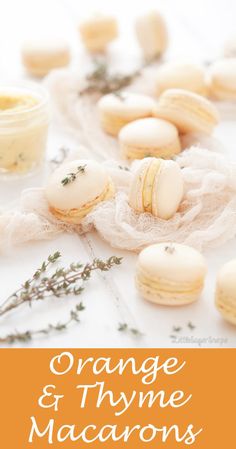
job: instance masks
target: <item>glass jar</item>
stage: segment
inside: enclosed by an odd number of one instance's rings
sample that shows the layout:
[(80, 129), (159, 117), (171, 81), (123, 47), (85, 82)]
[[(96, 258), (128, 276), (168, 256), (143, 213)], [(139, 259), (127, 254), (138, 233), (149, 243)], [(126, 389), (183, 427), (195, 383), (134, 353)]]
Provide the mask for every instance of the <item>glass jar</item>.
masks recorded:
[(49, 99), (47, 91), (38, 85), (32, 85), (12, 86), (0, 86), (0, 173), (7, 173), (24, 174), (31, 171), (36, 168), (42, 163), (45, 154), (49, 121)]

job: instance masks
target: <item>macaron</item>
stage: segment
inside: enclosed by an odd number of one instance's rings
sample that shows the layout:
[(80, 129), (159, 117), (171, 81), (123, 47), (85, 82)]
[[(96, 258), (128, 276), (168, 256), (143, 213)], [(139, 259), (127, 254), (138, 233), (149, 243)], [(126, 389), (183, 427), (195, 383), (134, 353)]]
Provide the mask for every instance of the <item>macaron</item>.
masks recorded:
[(154, 118), (144, 118), (132, 122), (122, 128), (119, 134), (119, 142), (122, 155), (124, 158), (132, 160), (137, 159), (142, 159), (150, 156), (163, 158), (164, 159), (170, 159), (181, 151), (181, 147), (177, 128), (166, 120)]
[(224, 319), (233, 324), (236, 325), (236, 259), (234, 259), (224, 265), (219, 272), (217, 278), (215, 299), (215, 303), (218, 310), (220, 312)]
[(135, 94), (133, 93), (123, 92), (121, 93), (112, 93), (104, 96), (99, 100), (98, 104), (98, 108), (101, 125), (105, 132), (113, 136), (117, 136), (122, 127), (131, 122), (137, 119), (142, 118), (148, 117), (152, 116), (152, 111), (155, 106), (155, 102), (152, 98), (145, 95)]
[(202, 67), (194, 64), (188, 63), (173, 63), (166, 63), (158, 68), (156, 76), (156, 90), (158, 95), (168, 89), (175, 88), (179, 88), (191, 91), (203, 95), (207, 95), (207, 88), (205, 78), (205, 72)]
[(24, 43), (21, 49), (22, 62), (27, 72), (34, 76), (40, 77), (48, 74), (51, 70), (67, 66), (70, 62), (70, 49), (68, 43), (62, 39), (57, 39), (46, 38), (42, 39), (32, 39)]
[(144, 55), (145, 59), (151, 60), (162, 55), (165, 51), (168, 45), (168, 33), (166, 24), (165, 20), (162, 16), (158, 11), (152, 11), (138, 18), (137, 18), (135, 26), (136, 34), (138, 42), (141, 48)]
[(106, 51), (108, 44), (112, 42), (118, 35), (118, 26), (116, 18), (108, 15), (99, 14), (95, 14), (80, 23), (79, 28), (80, 35), (83, 43), (87, 50), (92, 53), (101, 52)]
[(110, 199), (114, 194), (114, 186), (105, 168), (100, 164), (91, 160), (74, 160), (64, 164), (54, 171), (50, 177), (45, 188), (45, 195), (48, 202), (51, 213), (60, 220), (73, 224), (79, 224), (84, 217), (96, 206), (103, 201)]
[(129, 204), (133, 209), (139, 213), (147, 212), (152, 214), (156, 217), (167, 220), (173, 216), (177, 211), (183, 197), (184, 187), (182, 172), (178, 164), (174, 161), (152, 158), (146, 158), (139, 162), (139, 166), (134, 175), (134, 177), (130, 187), (129, 196)]
[(236, 100), (236, 57), (234, 58), (227, 58), (217, 61), (209, 67), (208, 77), (209, 92), (212, 97), (217, 100)]
[(214, 127), (219, 123), (219, 115), (215, 106), (212, 102), (200, 95), (183, 89), (168, 89), (160, 97), (158, 102), (153, 112), (155, 116), (169, 121), (177, 127), (180, 133), (201, 132), (199, 133), (212, 134)]
[(142, 297), (154, 303), (163, 305), (174, 306), (190, 304), (199, 298), (204, 286), (204, 282), (207, 269), (205, 260), (199, 252), (191, 247), (185, 245), (174, 243), (161, 243), (149, 246), (142, 251), (139, 255), (136, 270), (136, 286)]

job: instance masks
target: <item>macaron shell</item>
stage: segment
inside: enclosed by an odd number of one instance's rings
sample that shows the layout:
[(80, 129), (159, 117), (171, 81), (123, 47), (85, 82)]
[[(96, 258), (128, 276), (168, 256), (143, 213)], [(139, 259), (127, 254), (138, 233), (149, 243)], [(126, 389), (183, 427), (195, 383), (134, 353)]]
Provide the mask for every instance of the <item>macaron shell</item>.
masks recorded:
[(217, 279), (216, 289), (215, 302), (217, 308), (224, 318), (231, 323), (236, 325), (236, 259), (230, 261), (223, 266), (218, 274)]
[(236, 304), (236, 259), (234, 259), (223, 265), (217, 276), (217, 289), (225, 295), (229, 297), (235, 298), (235, 306)]
[(145, 95), (128, 93), (123, 92), (120, 95), (110, 94), (103, 96), (98, 102), (98, 108), (100, 112), (105, 112), (110, 114), (116, 116), (126, 119), (132, 119), (143, 115), (151, 114), (154, 106), (155, 106), (155, 102), (152, 98)]
[(140, 282), (138, 275), (136, 277), (136, 286), (142, 297), (147, 300), (156, 304), (167, 306), (178, 306), (187, 305), (192, 303), (199, 299), (201, 293), (203, 288), (203, 282), (200, 287), (201, 288), (191, 289), (193, 290), (188, 292), (182, 291), (181, 293), (181, 287), (179, 286), (180, 290), (178, 293), (174, 292), (163, 291), (160, 287), (158, 288), (154, 288), (146, 282), (147, 283)]
[(138, 260), (136, 270), (136, 285), (138, 290), (144, 298), (157, 304), (170, 305), (182, 305), (190, 303), (198, 299), (203, 289), (206, 272), (206, 263), (202, 255), (197, 251), (192, 248), (185, 245), (177, 244), (162, 243), (160, 244), (152, 245), (141, 251)]
[(156, 179), (159, 178), (159, 174), (161, 171), (164, 164), (164, 161), (160, 159), (154, 158), (152, 158), (145, 177), (143, 189), (143, 207), (146, 212), (153, 213), (153, 191)]
[(151, 98), (147, 96), (143, 95), (128, 93), (125, 92), (120, 95), (110, 94), (106, 95), (99, 100), (98, 104), (98, 108), (101, 124), (106, 133), (117, 136), (120, 130), (126, 125), (130, 122), (138, 119), (152, 116), (152, 111), (155, 106), (155, 101)]
[(120, 140), (126, 144), (139, 147), (151, 148), (156, 147), (161, 147), (170, 143), (179, 136), (176, 127), (170, 123), (164, 120), (155, 118), (146, 118), (144, 119), (136, 120), (124, 127), (121, 131), (119, 135)]
[(121, 143), (120, 147), (121, 151), (121, 155), (124, 159), (131, 160), (141, 159), (149, 157), (152, 157), (166, 159), (170, 159), (172, 158), (181, 152), (181, 148), (180, 144), (179, 139), (167, 145), (159, 147), (139, 147), (125, 144)]
[(236, 58), (227, 58), (229, 59), (224, 59), (216, 62), (210, 67), (208, 75), (209, 81), (209, 87), (210, 93), (215, 99), (222, 100), (236, 100)]
[(66, 42), (58, 40), (52, 41), (48, 40), (34, 41), (25, 42), (23, 46), (21, 51), (22, 61), (27, 70), (31, 73), (35, 75), (42, 76), (46, 75), (50, 70), (61, 67), (67, 66), (70, 62), (70, 50), (68, 45)]
[(155, 181), (153, 189), (152, 200), (152, 211), (153, 215), (166, 220), (172, 217), (177, 211), (183, 197), (184, 189), (184, 183), (182, 173), (180, 167), (173, 161), (166, 161), (162, 165), (161, 169)]
[(129, 194), (129, 204), (138, 212), (148, 212), (159, 218), (168, 219), (172, 217), (177, 211), (183, 196), (183, 192), (184, 186), (182, 173), (177, 163), (173, 161), (167, 161), (155, 158), (144, 158), (139, 164), (139, 166), (134, 175)]
[(146, 177), (147, 172), (150, 166), (151, 160), (150, 158), (146, 158), (141, 161), (140, 160), (139, 166), (134, 175), (134, 177), (132, 181), (130, 186), (129, 197), (129, 203), (132, 208), (138, 212), (144, 212), (143, 203), (143, 195), (144, 185)]
[(80, 24), (79, 29), (81, 36), (83, 42), (89, 51), (94, 52), (104, 51), (107, 44), (114, 40), (118, 35), (118, 27), (117, 22), (115, 18), (110, 16), (105, 16), (98, 14), (86, 20)]
[(106, 189), (102, 193), (102, 194), (97, 197), (92, 201), (79, 209), (62, 210), (50, 207), (50, 212), (58, 219), (65, 222), (72, 224), (80, 224), (83, 218), (84, 218), (99, 204), (104, 201), (111, 199), (115, 193), (115, 189), (113, 183), (110, 181)]
[[(45, 189), (45, 194), (49, 203), (53, 208), (62, 210), (79, 209), (94, 200), (102, 194), (107, 187), (110, 181), (109, 176), (104, 167), (95, 161), (89, 160), (78, 160), (76, 161), (72, 161), (64, 164), (53, 172), (49, 179)], [(85, 167), (85, 170), (79, 173), (74, 181), (66, 185), (62, 185), (62, 180), (71, 173), (75, 173), (78, 169), (78, 167)]]
[(220, 294), (222, 293), (218, 291), (216, 293), (215, 299), (215, 303), (216, 307), (224, 319), (230, 323), (236, 325), (236, 303), (235, 301), (233, 305), (232, 302), (232, 297), (228, 297), (224, 295)]
[(123, 156), (130, 159), (141, 159), (148, 156), (167, 158), (170, 158), (181, 151), (181, 147), (177, 129), (174, 125), (164, 120), (150, 117), (142, 119), (136, 120), (122, 128), (119, 134), (119, 141), (122, 153)]
[(156, 80), (156, 88), (159, 95), (164, 91), (171, 88), (179, 88), (191, 91), (198, 93), (205, 96), (207, 92), (207, 88), (205, 80), (205, 73), (202, 67), (189, 63), (166, 63), (160, 67), (157, 73)]
[(143, 250), (139, 256), (139, 264), (143, 271), (146, 273), (148, 277), (153, 278), (158, 277), (171, 280), (173, 282), (181, 283), (186, 282), (196, 282), (206, 274), (207, 269), (205, 260), (200, 252), (191, 247), (177, 243), (173, 244), (173, 252), (171, 251), (172, 245), (167, 243), (162, 243), (158, 244), (152, 245)]
[(203, 132), (207, 134), (211, 134), (213, 130), (214, 126), (216, 126), (219, 121), (219, 115), (215, 106), (205, 98), (195, 93), (180, 89), (171, 89), (164, 92), (161, 96), (158, 103), (153, 112), (155, 116), (169, 121), (177, 127), (181, 133), (194, 132)]
[(166, 50), (168, 43), (168, 33), (165, 21), (163, 17), (156, 11), (152, 11), (144, 16), (138, 18), (136, 22), (136, 32), (137, 38), (146, 58), (150, 59), (157, 56), (162, 54)]

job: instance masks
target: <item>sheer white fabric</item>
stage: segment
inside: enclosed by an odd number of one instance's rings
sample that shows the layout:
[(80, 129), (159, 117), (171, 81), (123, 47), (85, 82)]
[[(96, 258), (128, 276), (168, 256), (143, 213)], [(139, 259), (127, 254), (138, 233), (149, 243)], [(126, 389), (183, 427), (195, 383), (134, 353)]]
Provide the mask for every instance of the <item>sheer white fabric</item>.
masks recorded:
[[(63, 232), (85, 232), (92, 227), (96, 228), (103, 239), (109, 242), (111, 246), (134, 251), (138, 251), (147, 245), (155, 242), (170, 241), (183, 242), (202, 250), (220, 245), (236, 235), (236, 167), (222, 155), (222, 144), (214, 139), (197, 135), (185, 136), (182, 141), (184, 148), (192, 147), (182, 152), (176, 159), (182, 169), (185, 183), (185, 195), (179, 211), (173, 218), (167, 221), (158, 219), (149, 214), (137, 214), (128, 205), (128, 191), (135, 167), (135, 162), (129, 172), (126, 168), (127, 164), (120, 160), (117, 141), (104, 134), (100, 127), (96, 107), (97, 96), (80, 96), (79, 91), (87, 84), (77, 74), (62, 70), (51, 74), (46, 82), (51, 92), (57, 123), (73, 135), (83, 150), (83, 156), (100, 160), (106, 165), (116, 186), (116, 194), (114, 198), (97, 206), (86, 218), (80, 226), (71, 226), (58, 220), (50, 213), (43, 188), (31, 189), (22, 192), (20, 204), (16, 210), (0, 213), (0, 251), (10, 246), (30, 241), (52, 238)], [(153, 70), (147, 69), (142, 77), (129, 88), (137, 92), (154, 93)]]
[(50, 239), (65, 231), (70, 232), (84, 232), (92, 227), (96, 228), (103, 239), (109, 242), (111, 246), (134, 251), (138, 251), (147, 245), (155, 242), (170, 241), (182, 242), (203, 250), (210, 247), (215, 247), (234, 237), (236, 233), (236, 167), (218, 153), (204, 149), (194, 147), (181, 153), (176, 160), (182, 169), (185, 183), (185, 195), (179, 211), (173, 218), (167, 221), (158, 219), (147, 213), (137, 214), (128, 205), (128, 189), (133, 175), (132, 168), (130, 172), (123, 169), (114, 160), (105, 163), (115, 183), (117, 192), (114, 199), (100, 204), (86, 217), (80, 226), (71, 226), (58, 220), (50, 213), (43, 189), (28, 189), (22, 193), (19, 210), (3, 213), (0, 217), (0, 240), (2, 248), (12, 244), (17, 244), (32, 240)]

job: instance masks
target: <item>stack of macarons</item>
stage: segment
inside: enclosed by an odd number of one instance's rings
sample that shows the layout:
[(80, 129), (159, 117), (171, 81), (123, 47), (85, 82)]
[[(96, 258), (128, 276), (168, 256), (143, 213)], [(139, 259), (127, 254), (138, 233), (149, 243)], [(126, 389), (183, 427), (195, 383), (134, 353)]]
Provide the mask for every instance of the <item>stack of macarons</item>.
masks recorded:
[(219, 115), (217, 110), (213, 103), (203, 96), (185, 89), (165, 89), (157, 101), (147, 96), (130, 93), (109, 94), (101, 98), (98, 103), (98, 107), (101, 125), (105, 132), (115, 137), (118, 135), (119, 144), (122, 157), (129, 160), (140, 159), (149, 156), (159, 157), (167, 159), (171, 159), (181, 151), (181, 147), (179, 135), (187, 133), (196, 132), (208, 134), (212, 133), (219, 120)]

